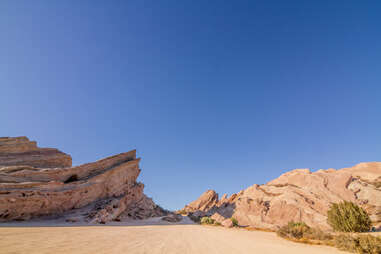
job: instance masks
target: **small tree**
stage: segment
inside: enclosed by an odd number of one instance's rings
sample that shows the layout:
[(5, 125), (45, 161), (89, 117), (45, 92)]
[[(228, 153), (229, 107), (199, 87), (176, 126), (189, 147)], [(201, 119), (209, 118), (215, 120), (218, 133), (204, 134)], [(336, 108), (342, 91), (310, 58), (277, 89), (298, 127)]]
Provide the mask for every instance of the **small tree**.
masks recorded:
[(328, 213), (327, 223), (336, 231), (347, 232), (365, 232), (370, 230), (371, 225), (371, 221), (366, 211), (357, 205), (351, 202), (345, 201), (339, 203), (333, 203)]

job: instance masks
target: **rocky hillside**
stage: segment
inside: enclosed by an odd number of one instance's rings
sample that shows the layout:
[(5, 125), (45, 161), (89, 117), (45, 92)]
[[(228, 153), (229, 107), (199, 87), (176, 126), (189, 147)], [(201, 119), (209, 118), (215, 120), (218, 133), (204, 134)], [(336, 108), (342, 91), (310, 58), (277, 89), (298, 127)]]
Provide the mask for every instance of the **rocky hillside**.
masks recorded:
[(69, 221), (77, 221), (103, 223), (114, 220), (139, 219), (163, 215), (167, 212), (155, 205), (153, 201), (145, 196), (143, 192), (144, 185), (136, 181), (140, 173), (139, 164), (140, 159), (136, 157), (136, 150), (109, 157), (95, 162), (73, 167), (71, 167), (71, 157), (57, 149), (45, 148), (38, 148), (36, 142), (30, 141), (25, 137), (7, 138), (0, 138), (0, 221), (25, 220), (37, 217), (65, 217)]
[(275, 229), (292, 220), (305, 222), (309, 225), (325, 229), (329, 228), (326, 221), (326, 215), (331, 203), (346, 200), (357, 203), (367, 210), (376, 225), (381, 223), (381, 163), (376, 161), (371, 163), (361, 163), (351, 168), (320, 170), (312, 173), (307, 169), (296, 169), (282, 175), (278, 178), (263, 185), (256, 184), (229, 197), (225, 194), (220, 199), (215, 191), (209, 190), (204, 193), (196, 200), (185, 206), (183, 210), (198, 217), (208, 215), (221, 222), (225, 219), (233, 217), (237, 219), (240, 225), (253, 227)]

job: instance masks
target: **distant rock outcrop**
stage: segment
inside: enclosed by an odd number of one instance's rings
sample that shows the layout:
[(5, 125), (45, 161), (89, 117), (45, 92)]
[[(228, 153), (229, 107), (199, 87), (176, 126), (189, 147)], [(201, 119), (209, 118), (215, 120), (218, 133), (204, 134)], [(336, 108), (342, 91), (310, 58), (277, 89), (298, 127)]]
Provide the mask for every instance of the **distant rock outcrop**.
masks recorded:
[(143, 193), (144, 184), (136, 182), (140, 172), (139, 165), (140, 158), (136, 158), (136, 150), (109, 157), (95, 162), (73, 167), (71, 167), (71, 156), (54, 149), (37, 147), (36, 142), (31, 142), (25, 137), (19, 138), (0, 138), (0, 221), (23, 220), (44, 216), (65, 216), (74, 210), (79, 211), (79, 217), (66, 219), (69, 221), (79, 221), (103, 223), (114, 220), (133, 219), (141, 219), (150, 217), (166, 215), (166, 211), (162, 209)]
[(254, 185), (229, 197), (225, 194), (220, 200), (214, 190), (208, 190), (196, 200), (185, 206), (183, 210), (197, 216), (213, 216), (222, 220), (219, 216), (226, 218), (236, 217), (240, 225), (253, 227), (275, 229), (292, 220), (297, 221), (303, 221), (312, 226), (328, 229), (329, 227), (326, 221), (326, 215), (331, 203), (347, 200), (358, 204), (368, 211), (373, 222), (381, 224), (381, 162), (376, 162), (359, 164), (351, 168), (346, 168), (338, 170), (331, 169), (312, 172), (307, 169), (295, 169), (264, 185)]

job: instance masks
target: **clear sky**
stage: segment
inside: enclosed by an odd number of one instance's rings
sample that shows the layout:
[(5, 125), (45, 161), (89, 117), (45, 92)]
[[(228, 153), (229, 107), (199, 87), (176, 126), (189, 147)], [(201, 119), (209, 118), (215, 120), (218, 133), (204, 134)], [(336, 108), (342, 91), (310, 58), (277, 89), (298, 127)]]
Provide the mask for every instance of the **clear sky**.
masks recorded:
[(141, 161), (142, 172), (139, 178), (146, 185), (145, 192), (159, 204), (170, 209), (180, 208), (207, 189), (214, 189), (218, 192), (231, 194), (256, 183), (265, 183), (288, 170), (296, 168), (339, 168), (351, 166), (359, 162), (381, 161), (381, 1), (286, 1), (256, 0), (240, 1), (142, 1), (84, 1), (40, 1), (2, 0), (0, 4), (0, 136), (27, 136), (43, 147), (55, 147), (72, 155), (75, 166), (136, 148)]

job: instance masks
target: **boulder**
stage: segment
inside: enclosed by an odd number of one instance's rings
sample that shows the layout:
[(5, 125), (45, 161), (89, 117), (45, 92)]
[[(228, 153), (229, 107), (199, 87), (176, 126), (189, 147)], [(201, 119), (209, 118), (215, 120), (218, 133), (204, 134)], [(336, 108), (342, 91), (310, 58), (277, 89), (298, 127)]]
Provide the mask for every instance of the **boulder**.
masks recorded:
[(222, 223), (226, 218), (221, 215), (220, 214), (216, 212), (217, 213), (215, 213), (210, 217), (215, 221), (221, 223)]
[(232, 223), (231, 219), (226, 219), (222, 221), (221, 224), (223, 226), (229, 228), (233, 227), (233, 223)]

